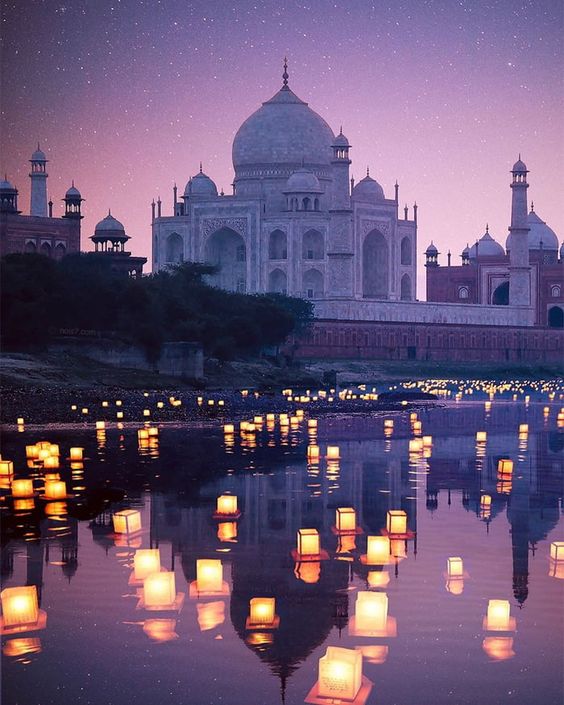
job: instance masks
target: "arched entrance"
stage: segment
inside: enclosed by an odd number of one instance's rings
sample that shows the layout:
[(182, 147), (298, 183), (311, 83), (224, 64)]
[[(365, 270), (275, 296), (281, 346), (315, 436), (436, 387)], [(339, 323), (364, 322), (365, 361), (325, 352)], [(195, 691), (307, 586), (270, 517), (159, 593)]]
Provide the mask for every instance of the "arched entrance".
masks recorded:
[(554, 306), (549, 309), (548, 314), (548, 326), (552, 328), (564, 328), (564, 310), (558, 306)]
[(400, 284), (401, 291), (400, 293), (402, 301), (410, 301), (412, 297), (411, 290), (411, 280), (408, 274), (404, 274), (401, 280), (401, 286)]
[(270, 233), (269, 240), (269, 260), (283, 260), (287, 259), (287, 238), (285, 233), (281, 229), (277, 229)]
[(43, 256), (51, 257), (52, 250), (50, 244), (46, 242), (45, 242), (41, 245), (40, 250), (40, 254), (45, 255)]
[(323, 235), (317, 230), (312, 229), (304, 233), (302, 240), (302, 258), (305, 260), (322, 260), (324, 257), (324, 244)]
[(166, 244), (166, 262), (169, 264), (180, 264), (183, 260), (183, 238), (177, 233), (172, 233), (167, 237)]
[(363, 261), (362, 267), (363, 275), (363, 298), (388, 298), (388, 245), (383, 235), (377, 230), (373, 230), (366, 235), (364, 240), (362, 249)]
[(243, 238), (237, 233), (229, 228), (222, 228), (211, 235), (206, 242), (204, 256), (206, 262), (218, 267), (218, 273), (209, 276), (209, 282), (212, 286), (216, 286), (227, 290), (245, 293), (247, 289), (246, 280), (246, 247)]
[(269, 273), (269, 278), (268, 291), (274, 293), (283, 294), (287, 294), (287, 278), (286, 274), (282, 270), (278, 268)]
[(494, 290), (492, 298), (492, 304), (497, 305), (509, 305), (509, 282), (507, 281), (501, 284)]
[(319, 270), (311, 269), (304, 273), (303, 278), (303, 294), (305, 297), (311, 299), (323, 297), (323, 275)]
[(57, 244), (54, 251), (54, 255), (55, 259), (59, 260), (63, 258), (66, 254), (66, 250), (65, 246), (61, 243), (60, 243), (58, 244)]
[(400, 251), (401, 265), (411, 265), (412, 263), (411, 243), (409, 237), (404, 237), (401, 241)]

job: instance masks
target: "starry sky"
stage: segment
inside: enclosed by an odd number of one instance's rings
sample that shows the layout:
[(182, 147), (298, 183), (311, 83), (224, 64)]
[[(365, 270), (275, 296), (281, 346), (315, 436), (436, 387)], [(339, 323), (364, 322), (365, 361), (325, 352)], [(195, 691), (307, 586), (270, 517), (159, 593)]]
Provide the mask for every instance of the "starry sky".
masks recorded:
[[(400, 203), (419, 203), (419, 259), (431, 238), (443, 254), (451, 248), (456, 262), (464, 245), (482, 235), (487, 221), (492, 235), (504, 244), (510, 215), (509, 171), (519, 152), (531, 171), (529, 195), (539, 215), (563, 238), (562, 190), (564, 81), (563, 4), (560, 0), (399, 0), (393, 2), (357, 0), (237, 0), (4, 0), (2, 7), (2, 111), (0, 168), (20, 190), (20, 209), (29, 213), (29, 158), (38, 141), (50, 160), (48, 188), (58, 216), (62, 211), (61, 197), (73, 178), (84, 198), (83, 249), (90, 249), (89, 235), (108, 209), (125, 224), (133, 253), (150, 256), (150, 201), (160, 195), (164, 214), (171, 213), (174, 180), (181, 191), (202, 160), (204, 171), (230, 194), (232, 181), (231, 144), (240, 123), (280, 88), (283, 56), (288, 55), (291, 88), (338, 131), (340, 124), (352, 145), (352, 173), (358, 181), (369, 170), (391, 198), (395, 179), (400, 183)], [(424, 298), (423, 270), (420, 266), (418, 298)]]

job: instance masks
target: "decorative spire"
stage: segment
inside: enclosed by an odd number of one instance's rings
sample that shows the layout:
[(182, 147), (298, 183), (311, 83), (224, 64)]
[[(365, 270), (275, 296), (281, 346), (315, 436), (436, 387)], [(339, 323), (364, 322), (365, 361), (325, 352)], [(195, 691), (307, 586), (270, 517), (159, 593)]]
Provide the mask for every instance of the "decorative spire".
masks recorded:
[(534, 212), (534, 203), (535, 202), (531, 201), (531, 212)]
[(72, 179), (71, 184), (71, 185), (74, 189), (75, 184), (74, 183), (74, 179)]
[(341, 124), (340, 129), (340, 133), (338, 133), (342, 136), (343, 135), (342, 126)]
[(283, 88), (287, 89), (288, 87), (288, 80), (289, 76), (287, 70), (288, 66), (287, 59), (288, 58), (284, 57), (284, 71), (282, 75), (283, 81)]
[(370, 177), (369, 166), (367, 166), (366, 175), (367, 178)]
[(109, 207), (108, 211), (108, 215), (110, 218), (111, 214), (111, 210)]
[(40, 143), (38, 140), (37, 146), (37, 150), (40, 151)]
[(486, 229), (485, 230), (486, 234), (489, 234), (489, 224), (487, 223), (486, 225)]
[(199, 167), (199, 173), (201, 174), (203, 173), (202, 168), (202, 163), (200, 160)]

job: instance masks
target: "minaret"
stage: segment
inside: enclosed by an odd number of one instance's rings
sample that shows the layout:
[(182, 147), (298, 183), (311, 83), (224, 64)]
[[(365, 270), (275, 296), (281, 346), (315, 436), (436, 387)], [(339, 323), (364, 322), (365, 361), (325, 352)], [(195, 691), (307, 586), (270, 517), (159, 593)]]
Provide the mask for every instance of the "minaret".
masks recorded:
[(47, 198), (47, 177), (46, 166), (47, 160), (45, 155), (38, 144), (37, 149), (32, 155), (30, 160), (31, 166), (31, 171), (29, 175), (31, 179), (31, 189), (30, 216), (48, 217)]
[(509, 299), (510, 306), (531, 306), (528, 237), (529, 228), (528, 223), (527, 194), (527, 175), (528, 171), (525, 164), (521, 160), (519, 154), (519, 158), (512, 168), (512, 175), (513, 179), (511, 184), (512, 194), (511, 224), (509, 228), (510, 234)]

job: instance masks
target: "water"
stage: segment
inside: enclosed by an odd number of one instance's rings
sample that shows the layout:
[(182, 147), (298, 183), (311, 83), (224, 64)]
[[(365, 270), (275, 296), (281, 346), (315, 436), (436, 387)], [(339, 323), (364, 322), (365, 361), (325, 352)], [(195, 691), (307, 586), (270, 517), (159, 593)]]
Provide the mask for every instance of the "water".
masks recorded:
[[(45, 429), (5, 434), (2, 458), (13, 458), (16, 469), (25, 467), (25, 445), (46, 439), (61, 446), (61, 475), (75, 496), (46, 519), (44, 502), (36, 498), (37, 511), (14, 514), (11, 501), (3, 500), (3, 586), (36, 584), (48, 622), (41, 631), (3, 637), (3, 702), (23, 704), (86, 703), (90, 705), (169, 703), (223, 704), (302, 703), (317, 679), (319, 661), (329, 645), (363, 649), (363, 673), (373, 684), (368, 705), (439, 703), (561, 703), (563, 680), (563, 581), (550, 576), (549, 543), (564, 539), (562, 508), (564, 430), (555, 423), (559, 403), (551, 403), (548, 418), (542, 413), (546, 401), (495, 401), (488, 413), (483, 402), (464, 401), (419, 410), (424, 433), (433, 435), (432, 453), (409, 454), (410, 423), (408, 411), (386, 416), (395, 420), (394, 435), (385, 439), (382, 416), (319, 417), (317, 443), (339, 445), (341, 458), (336, 466), (306, 464), (308, 433), (305, 423), (285, 434), (264, 429), (242, 444), (239, 434), (226, 446), (219, 422), (207, 428), (162, 427), (157, 446), (139, 449), (136, 428), (108, 429), (104, 438), (91, 429)], [(175, 573), (177, 591), (185, 594), (182, 610), (159, 613), (138, 608), (137, 586), (129, 585), (136, 548), (159, 547), (162, 565)], [(394, 552), (402, 558), (372, 569), (360, 562), (368, 535), (381, 535), (388, 509), (404, 509), (414, 536), (394, 543)], [(378, 636), (366, 636), (355, 608), (358, 592), (386, 592), (390, 619)], [(196, 578), (196, 559), (220, 558), (228, 594), (190, 597), (190, 585)], [(297, 565), (291, 555), (298, 528), (317, 527), (328, 560)], [(277, 629), (246, 629), (251, 597), (276, 597)], [(491, 599), (509, 600), (515, 631), (489, 632), (483, 622)], [(114, 535), (110, 513), (124, 507), (141, 511), (142, 533), (129, 539)], [(363, 534), (339, 538), (334, 531), (336, 506), (354, 506)], [(236, 493), (242, 517), (221, 527), (213, 517), (217, 495)], [(465, 578), (447, 587), (447, 557), (463, 558)], [(72, 472), (66, 459), (70, 446), (85, 446), (84, 470)], [(496, 473), (500, 457), (514, 460), (512, 481), (501, 484)], [(492, 496), (491, 511), (479, 509), (481, 495)], [(385, 573), (390, 576), (387, 587), (368, 587)], [(475, 443), (478, 430), (488, 432), (486, 445)], [(518, 424), (529, 423), (529, 435), (519, 438)]]

